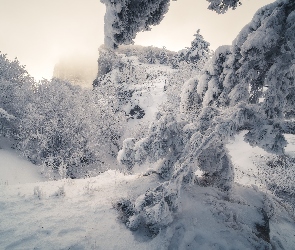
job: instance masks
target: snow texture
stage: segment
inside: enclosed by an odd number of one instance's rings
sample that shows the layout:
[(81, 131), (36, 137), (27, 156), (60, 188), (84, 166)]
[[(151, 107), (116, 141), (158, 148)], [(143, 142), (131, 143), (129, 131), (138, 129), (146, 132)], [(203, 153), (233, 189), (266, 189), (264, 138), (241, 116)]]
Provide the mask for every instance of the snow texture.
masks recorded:
[[(208, 187), (192, 186), (183, 190), (180, 200), (181, 208), (177, 214), (177, 219), (170, 223), (168, 227), (161, 230), (157, 236), (151, 237), (150, 232), (143, 228), (135, 232), (129, 231), (118, 217), (117, 211), (113, 208), (115, 203), (122, 197), (135, 198), (146, 190), (158, 186), (158, 177), (153, 174), (145, 176), (139, 174), (131, 175), (124, 175), (116, 171), (110, 170), (96, 177), (73, 180), (67, 179), (56, 181), (47, 181), (32, 183), (23, 182), (20, 184), (0, 183), (1, 231), (0, 249), (7, 249), (135, 249), (255, 249), (292, 249), (295, 243), (294, 236), (295, 224), (287, 208), (275, 197), (267, 196), (256, 187), (251, 185), (247, 187), (236, 184), (230, 193), (226, 194), (217, 189)], [(245, 143), (238, 139), (231, 143), (232, 154), (238, 156), (236, 149), (245, 148)], [(15, 155), (10, 154), (6, 160), (17, 169), (21, 165), (15, 159)], [(236, 167), (247, 166), (246, 162), (239, 160)], [(33, 177), (38, 173), (27, 169), (27, 173)], [(5, 170), (1, 167), (1, 176)], [(253, 151), (246, 151), (253, 155)], [(0, 162), (4, 162), (3, 157)]]

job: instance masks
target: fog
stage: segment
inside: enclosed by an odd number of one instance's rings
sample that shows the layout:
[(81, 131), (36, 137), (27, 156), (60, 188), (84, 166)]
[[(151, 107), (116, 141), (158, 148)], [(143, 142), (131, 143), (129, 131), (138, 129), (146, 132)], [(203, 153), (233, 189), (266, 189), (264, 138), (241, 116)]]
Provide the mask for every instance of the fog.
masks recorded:
[[(0, 0), (0, 51), (7, 54), (10, 59), (17, 57), (21, 63), (25, 65), (30, 74), (37, 79), (46, 78), (51, 78), (55, 64), (63, 58), (78, 54), (90, 59), (92, 66), (96, 65), (96, 59), (98, 55), (98, 48), (104, 41), (103, 33), (105, 6), (98, 0), (50, 0)], [(211, 44), (211, 49), (216, 49), (219, 45), (230, 44), (243, 26), (250, 21), (253, 15), (259, 7), (271, 2), (271, 0), (243, 0), (243, 6), (224, 15), (219, 15), (211, 11), (207, 10), (208, 2), (204, 0), (178, 0), (172, 1), (170, 9), (162, 23), (148, 32), (140, 33), (135, 41), (138, 45), (151, 45), (160, 47), (165, 46), (169, 49), (176, 51), (189, 46), (197, 29), (201, 29), (201, 33)]]
[(97, 74), (98, 70), (97, 64), (96, 62), (97, 58), (92, 55), (76, 54), (72, 54), (59, 59), (58, 63), (55, 64), (53, 72), (53, 76), (63, 80), (71, 82), (72, 84), (79, 85), (85, 88), (92, 88), (92, 84)]

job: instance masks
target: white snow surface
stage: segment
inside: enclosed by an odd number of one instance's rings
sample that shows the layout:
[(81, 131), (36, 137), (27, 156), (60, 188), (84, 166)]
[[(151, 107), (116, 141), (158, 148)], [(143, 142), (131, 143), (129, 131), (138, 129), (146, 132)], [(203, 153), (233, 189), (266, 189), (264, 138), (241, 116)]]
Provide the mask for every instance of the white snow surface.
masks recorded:
[(0, 137), (0, 185), (8, 185), (15, 184), (32, 183), (41, 181), (45, 181), (40, 175), (40, 167), (37, 166), (29, 162), (16, 151), (12, 150), (10, 141), (6, 138)]
[[(182, 191), (181, 198), (181, 208), (170, 225), (154, 237), (148, 237), (144, 230), (133, 232), (127, 229), (119, 219), (119, 213), (113, 208), (113, 204), (121, 198), (135, 199), (149, 189), (156, 187), (160, 180), (155, 174), (144, 176), (140, 174), (126, 175), (114, 170), (110, 170), (96, 177), (75, 180), (67, 179), (56, 181), (46, 181), (40, 182), (37, 169), (29, 163), (19, 159), (17, 155), (2, 149), (0, 152), (6, 154), (6, 158), (0, 158), (0, 177), (6, 170), (3, 166), (8, 163), (16, 169), (21, 183), (0, 183), (0, 249), (106, 249), (135, 249), (181, 249), (215, 250), (220, 249), (294, 249), (295, 241), (295, 223), (290, 211), (276, 198), (271, 195), (267, 196), (249, 181), (248, 186), (236, 183), (232, 191), (227, 194), (211, 187), (189, 186)], [(237, 168), (244, 168), (252, 162), (246, 157), (253, 156), (253, 152), (241, 141), (242, 133), (229, 145), (229, 149), (233, 156), (233, 160)], [(259, 231), (257, 225), (265, 225), (265, 214), (270, 217), (269, 223), (270, 231), (269, 238), (271, 245), (265, 239), (264, 231)], [(24, 171), (32, 178), (24, 177)]]

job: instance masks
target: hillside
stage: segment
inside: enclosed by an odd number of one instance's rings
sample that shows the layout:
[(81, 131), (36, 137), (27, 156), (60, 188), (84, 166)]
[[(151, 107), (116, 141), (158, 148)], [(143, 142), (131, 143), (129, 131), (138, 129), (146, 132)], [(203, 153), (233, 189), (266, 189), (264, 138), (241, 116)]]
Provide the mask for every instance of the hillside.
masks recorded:
[[(274, 161), (274, 156), (257, 147), (252, 147), (242, 140), (247, 131), (243, 131), (226, 145), (235, 168), (234, 186), (228, 193), (217, 188), (202, 185), (186, 185), (181, 191), (179, 210), (175, 213), (173, 221), (156, 235), (143, 226), (136, 231), (130, 231), (124, 224), (124, 215), (115, 208), (123, 198), (133, 201), (142, 194), (157, 187), (163, 180), (156, 174), (158, 163), (152, 164), (147, 162), (134, 168), (132, 174), (125, 174), (124, 166), (119, 166), (120, 170), (109, 170), (103, 173), (91, 173), (94, 177), (82, 179), (64, 179), (53, 181), (44, 176), (43, 169), (29, 162), (24, 158), (17, 155), (21, 153), (12, 148), (13, 144), (9, 139), (2, 137), (0, 147), (0, 176), (1, 238), (0, 249), (152, 249), (289, 249), (295, 245), (294, 234), (295, 229), (293, 193), (282, 197), (267, 185), (262, 174), (269, 161)], [(123, 139), (133, 136), (142, 136), (147, 133), (148, 127), (167, 99), (167, 86), (169, 89), (169, 77), (178, 71), (164, 65), (139, 63), (136, 57), (123, 56), (122, 60), (129, 62), (129, 67), (139, 73), (142, 79), (126, 86), (133, 94), (120, 106), (127, 116)], [(295, 137), (290, 135), (286, 137), (289, 143), (286, 149), (286, 155), (292, 160), (295, 156)], [(116, 79), (125, 75), (115, 68), (104, 79)], [(131, 116), (131, 110), (137, 105), (145, 112), (141, 118), (135, 113)], [(288, 194), (285, 183), (281, 181), (282, 186), (276, 188)], [(119, 169), (117, 165), (111, 166), (109, 161), (103, 168)], [(204, 173), (199, 169), (195, 174), (200, 181)], [(295, 182), (289, 182), (292, 188)]]
[[(105, 24), (105, 44), (99, 48), (98, 71), (91, 88), (85, 88), (59, 78), (45, 79), (37, 83), (17, 60), (9, 61), (4, 53), (0, 56), (0, 249), (141, 249), (184, 250), (194, 249), (215, 250), (257, 249), (270, 250), (293, 250), (295, 245), (295, 34), (295, 2), (291, 0), (278, 0), (258, 10), (251, 21), (241, 30), (231, 45), (222, 45), (213, 52), (198, 29), (190, 46), (176, 53), (163, 48), (120, 45), (132, 44), (138, 32), (147, 30), (153, 25), (160, 23), (169, 9), (169, 0), (151, 1), (119, 1), (102, 0), (106, 7)], [(239, 0), (209, 0), (209, 9), (221, 14), (238, 6)], [(87, 69), (84, 76), (80, 75), (79, 63), (72, 70), (67, 62), (61, 64), (62, 70), (76, 82), (89, 76)]]
[[(55, 181), (42, 181), (40, 177), (36, 179), (37, 169), (33, 172), (29, 164), (17, 162), (15, 154), (8, 154), (7, 150), (1, 149), (0, 154), (7, 155), (6, 159), (1, 158), (1, 176), (13, 175), (13, 171), (8, 172), (3, 166), (11, 165), (15, 168), (20, 167), (30, 175), (31, 179), (24, 176), (21, 171), (17, 171), (21, 184), (2, 182), (0, 186), (1, 225), (0, 230), (1, 234), (0, 249), (133, 249), (288, 249), (292, 249), (295, 243), (294, 236), (295, 229), (294, 214), (280, 199), (263, 192), (263, 188), (251, 184), (244, 171), (244, 182), (250, 185), (244, 185), (237, 183), (226, 198), (224, 193), (215, 188), (195, 186), (185, 188), (181, 196), (181, 208), (175, 216), (173, 223), (163, 230), (156, 236), (151, 237), (150, 233), (143, 228), (135, 232), (129, 231), (118, 218), (120, 214), (113, 208), (114, 204), (123, 197), (135, 198), (147, 189), (155, 187), (159, 180), (157, 176), (153, 174), (145, 176), (141, 173), (126, 175), (112, 169), (96, 177), (76, 180), (66, 179)], [(260, 156), (264, 151), (257, 151), (241, 141), (241, 135), (228, 145), (238, 174), (247, 169), (251, 169), (255, 167), (249, 159), (255, 157), (255, 150)], [(289, 150), (294, 152), (295, 147), (293, 143)], [(243, 158), (239, 157), (239, 152), (243, 152)], [(242, 180), (238, 177), (236, 181)]]

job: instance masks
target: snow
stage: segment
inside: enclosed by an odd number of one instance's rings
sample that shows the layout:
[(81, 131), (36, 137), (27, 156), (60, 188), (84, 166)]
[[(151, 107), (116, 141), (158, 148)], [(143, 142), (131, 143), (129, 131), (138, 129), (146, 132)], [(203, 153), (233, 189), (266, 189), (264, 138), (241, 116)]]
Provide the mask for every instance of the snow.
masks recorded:
[(5, 110), (0, 107), (0, 118), (6, 118), (8, 120), (16, 118), (15, 117), (11, 115)]
[[(266, 191), (265, 183), (259, 177), (259, 171), (256, 163), (261, 161), (261, 159), (270, 158), (274, 155), (268, 153), (262, 149), (258, 147), (251, 147), (248, 143), (244, 142), (244, 136), (248, 131), (243, 131), (235, 136), (234, 139), (227, 144), (227, 149), (228, 149), (233, 163), (235, 167), (235, 181), (240, 184), (245, 185), (257, 185), (262, 190)], [(287, 146), (285, 149), (285, 154), (291, 157), (295, 157), (295, 136), (286, 134), (285, 137), (288, 142)]]
[[(115, 210), (113, 205), (121, 198), (135, 199), (149, 189), (156, 187), (159, 182), (158, 176), (152, 173), (145, 176), (141, 174), (127, 175), (114, 170), (110, 170), (96, 177), (75, 180), (67, 179), (55, 181), (42, 181), (37, 168), (20, 157), (10, 149), (7, 149), (9, 143), (4, 143), (2, 138), (2, 146), (7, 145), (6, 149), (1, 149), (0, 172), (1, 179), (5, 174), (8, 183), (0, 182), (0, 240), (0, 249), (122, 249), (130, 250), (143, 249), (239, 249), (271, 249), (269, 243), (263, 240), (257, 225), (264, 225), (264, 214), (260, 211), (265, 211), (270, 215), (274, 209), (275, 216), (270, 216), (270, 241), (279, 249), (292, 249), (295, 243), (295, 224), (287, 209), (274, 197), (268, 197), (256, 187), (251, 185), (254, 180), (245, 180), (235, 184), (233, 190), (227, 194), (213, 187), (203, 187), (195, 185), (186, 187), (180, 196), (181, 208), (177, 213), (172, 223), (155, 237), (149, 237), (144, 228), (134, 232), (127, 229), (125, 225), (119, 220), (119, 213)], [(234, 163), (241, 172), (254, 167), (252, 160), (254, 154), (265, 153), (257, 148), (253, 148), (241, 140), (244, 133), (240, 133), (228, 146)], [(15, 172), (18, 173), (16, 182), (11, 181)], [(8, 167), (2, 166), (9, 166), (14, 171), (7, 171)]]
[(285, 149), (286, 150), (286, 154), (292, 157), (295, 157), (295, 135), (287, 134), (286, 133), (285, 137), (288, 142), (288, 143)]
[(239, 183), (245, 185), (262, 185), (257, 177), (258, 171), (253, 161), (254, 155), (270, 155), (262, 149), (258, 147), (251, 147), (248, 143), (244, 142), (244, 136), (248, 131), (244, 131), (237, 135), (236, 135), (234, 139), (227, 144), (227, 148), (230, 153), (231, 159), (235, 167), (235, 180)]
[[(180, 201), (181, 205), (168, 227), (162, 229), (157, 236), (152, 236), (143, 226), (136, 231), (129, 230), (120, 219), (120, 213), (113, 207), (122, 197), (134, 201), (148, 190), (153, 190), (162, 181), (155, 172), (151, 162), (136, 167), (134, 175), (127, 175), (117, 170), (109, 170), (95, 177), (83, 179), (65, 179), (54, 181), (45, 180), (41, 173), (40, 168), (21, 157), (17, 151), (12, 149), (13, 144), (7, 139), (0, 137), (0, 249), (10, 250), (15, 249), (123, 249), (133, 250), (141, 249), (174, 250), (196, 249), (200, 250), (235, 249), (295, 249), (295, 235), (294, 208), (292, 208), (270, 193), (259, 177), (256, 161), (260, 157), (266, 157), (271, 155), (260, 148), (251, 146), (242, 140), (247, 130), (234, 137), (227, 145), (235, 170), (235, 182), (232, 190), (227, 193), (213, 187), (205, 187), (196, 185), (186, 186), (181, 190)], [(166, 77), (171, 70), (168, 66), (140, 64), (134, 57), (132, 63), (154, 76), (147, 81), (130, 86), (135, 92), (130, 102), (125, 107), (127, 114), (132, 106), (138, 105), (146, 111), (143, 119), (129, 119), (124, 138), (132, 137), (135, 129), (141, 128), (138, 133), (144, 134), (144, 124), (150, 124), (166, 96), (164, 90)], [(285, 135), (289, 143), (286, 149), (286, 154), (295, 158), (295, 135)], [(194, 82), (187, 82), (187, 89), (195, 88)], [(133, 138), (124, 143), (135, 143)], [(195, 174), (201, 176), (203, 172), (199, 170)]]
[(8, 185), (15, 184), (32, 183), (41, 181), (45, 180), (39, 175), (40, 169), (35, 165), (31, 163), (27, 160), (20, 156), (20, 153), (14, 151), (9, 148), (10, 142), (6, 139), (0, 137), (0, 167), (1, 171), (0, 178), (0, 185)]
[[(170, 180), (169, 186), (154, 169), (161, 169), (165, 162), (161, 155), (156, 163), (149, 162), (135, 167), (132, 175), (125, 174), (128, 170), (129, 155), (133, 154), (133, 148), (139, 149), (133, 157), (137, 160), (147, 153), (142, 145), (150, 142), (146, 139), (135, 139), (145, 137), (145, 131), (167, 97), (165, 91), (167, 78), (173, 70), (167, 66), (156, 64), (139, 64), (137, 57), (129, 58), (122, 56), (122, 60), (127, 60), (139, 70), (125, 90), (132, 96), (127, 95), (123, 108), (129, 119), (122, 139), (129, 138), (123, 142), (124, 148), (118, 155), (118, 159), (127, 166), (124, 171), (109, 170), (96, 176), (83, 179), (64, 179), (53, 181), (42, 176), (41, 168), (31, 163), (20, 155), (7, 138), (0, 138), (0, 249), (137, 249), (183, 250), (188, 249), (209, 250), (226, 249), (294, 249), (295, 239), (294, 165), (281, 166), (266, 164), (266, 160), (273, 159), (273, 155), (257, 147), (252, 147), (242, 140), (247, 130), (237, 135), (226, 146), (235, 169), (234, 183), (231, 190), (217, 188), (204, 181), (197, 181), (203, 178), (201, 170), (195, 172), (199, 179), (192, 179), (190, 184), (180, 183), (181, 178)], [(295, 14), (287, 16), (288, 13), (278, 12), (275, 8), (285, 1), (291, 3), (291, 0), (278, 0), (276, 4), (260, 11), (249, 25), (244, 28), (231, 47), (223, 46), (218, 49), (201, 77), (191, 79), (185, 83), (181, 97), (182, 103), (191, 98), (198, 98), (190, 95), (196, 91), (203, 100), (203, 106), (209, 105), (220, 91), (219, 86), (225, 78), (223, 92), (231, 98), (232, 105), (248, 97), (248, 87), (243, 85), (243, 74), (254, 81), (258, 74), (246, 62), (263, 58), (256, 55), (268, 54), (278, 63), (269, 70), (267, 61), (261, 61), (259, 71), (275, 75), (280, 71), (284, 61), (275, 60), (284, 54), (282, 50), (272, 55), (269, 51), (277, 45), (281, 34), (288, 38), (287, 26), (292, 24)], [(120, 1), (102, 0), (107, 6), (107, 12), (105, 16), (105, 35), (106, 45), (112, 47), (121, 42), (131, 42), (136, 32), (147, 25), (136, 17), (133, 24), (127, 19), (122, 21), (126, 24), (132, 24), (130, 35), (120, 28), (121, 17), (127, 16), (119, 13), (135, 10), (135, 5), (129, 4), (130, 10)], [(122, 198), (134, 204), (136, 212), (132, 214), (128, 221), (128, 229), (124, 224), (124, 214), (115, 206)], [(286, 135), (288, 144), (283, 160), (295, 156), (295, 135)], [(217, 124), (216, 129), (222, 135), (231, 134), (233, 126), (229, 123)], [(181, 184), (179, 199), (179, 210), (171, 212), (175, 207), (172, 202), (175, 188)], [(172, 195), (168, 197), (164, 192), (155, 192), (155, 199), (145, 199), (146, 195), (159, 186)], [(201, 146), (195, 150), (195, 157), (216, 135), (210, 132), (210, 136), (204, 138)], [(15, 119), (5, 110), (0, 107), (0, 120), (9, 121)], [(126, 83), (133, 69), (125, 67), (120, 80)], [(210, 156), (210, 168), (218, 167), (214, 158), (216, 154), (224, 154), (223, 148)], [(108, 76), (111, 83), (117, 81), (121, 71), (116, 69)], [(166, 8), (169, 1), (163, 0), (165, 4), (157, 18), (153, 22), (159, 21)], [(206, 109), (198, 116), (204, 123), (208, 122)], [(233, 88), (232, 76), (240, 72), (237, 86)], [(276, 135), (269, 124), (263, 125), (267, 134)], [(155, 225), (161, 229), (156, 236), (148, 229)], [(169, 125), (166, 133), (169, 140), (175, 135), (169, 131)], [(196, 145), (201, 134), (196, 133), (193, 141)], [(142, 17), (149, 17), (151, 10), (147, 8)], [(267, 174), (263, 173), (262, 164), (268, 165)], [(152, 3), (153, 10), (158, 10), (159, 3)], [(190, 132), (192, 125), (187, 125), (183, 131)], [(268, 100), (267, 93), (272, 91), (270, 83), (264, 102)], [(144, 116), (139, 119), (135, 117), (137, 111), (141, 116), (144, 110)], [(223, 169), (223, 173), (218, 173), (217, 178), (228, 173)], [(205, 164), (199, 166), (204, 171), (208, 169)], [(287, 28), (282, 29), (279, 23), (284, 23)], [(269, 144), (264, 138), (265, 145), (274, 145), (273, 141)], [(226, 167), (231, 166), (224, 156)], [(198, 51), (194, 50), (190, 56), (197, 55)], [(171, 127), (176, 126), (172, 117)], [(286, 73), (292, 73), (291, 67)], [(115, 169), (115, 164), (109, 168)]]
[[(168, 66), (157, 64), (149, 64), (139, 63), (137, 57), (128, 57), (128, 60), (139, 69), (141, 69), (150, 75), (149, 79), (147, 79), (143, 82), (139, 82), (133, 85), (129, 85), (129, 89), (134, 90), (131, 99), (122, 109), (129, 115), (130, 110), (137, 105), (144, 110), (145, 114), (142, 119), (129, 119), (127, 129), (123, 137), (124, 138), (135, 137), (134, 133), (139, 127), (144, 128), (149, 126), (150, 122), (154, 120), (155, 116), (158, 111), (161, 104), (164, 103), (167, 97), (166, 96), (164, 89), (167, 79), (167, 74), (175, 71)], [(145, 132), (142, 131), (138, 133)]]
[(0, 180), (0, 184), (4, 184), (8, 185), (15, 184), (31, 183), (35, 182), (42, 181), (42, 179), (38, 173), (38, 168), (34, 165), (26, 160), (25, 160), (16, 153), (4, 150), (0, 150), (0, 159), (1, 159), (0, 163), (1, 173)]

